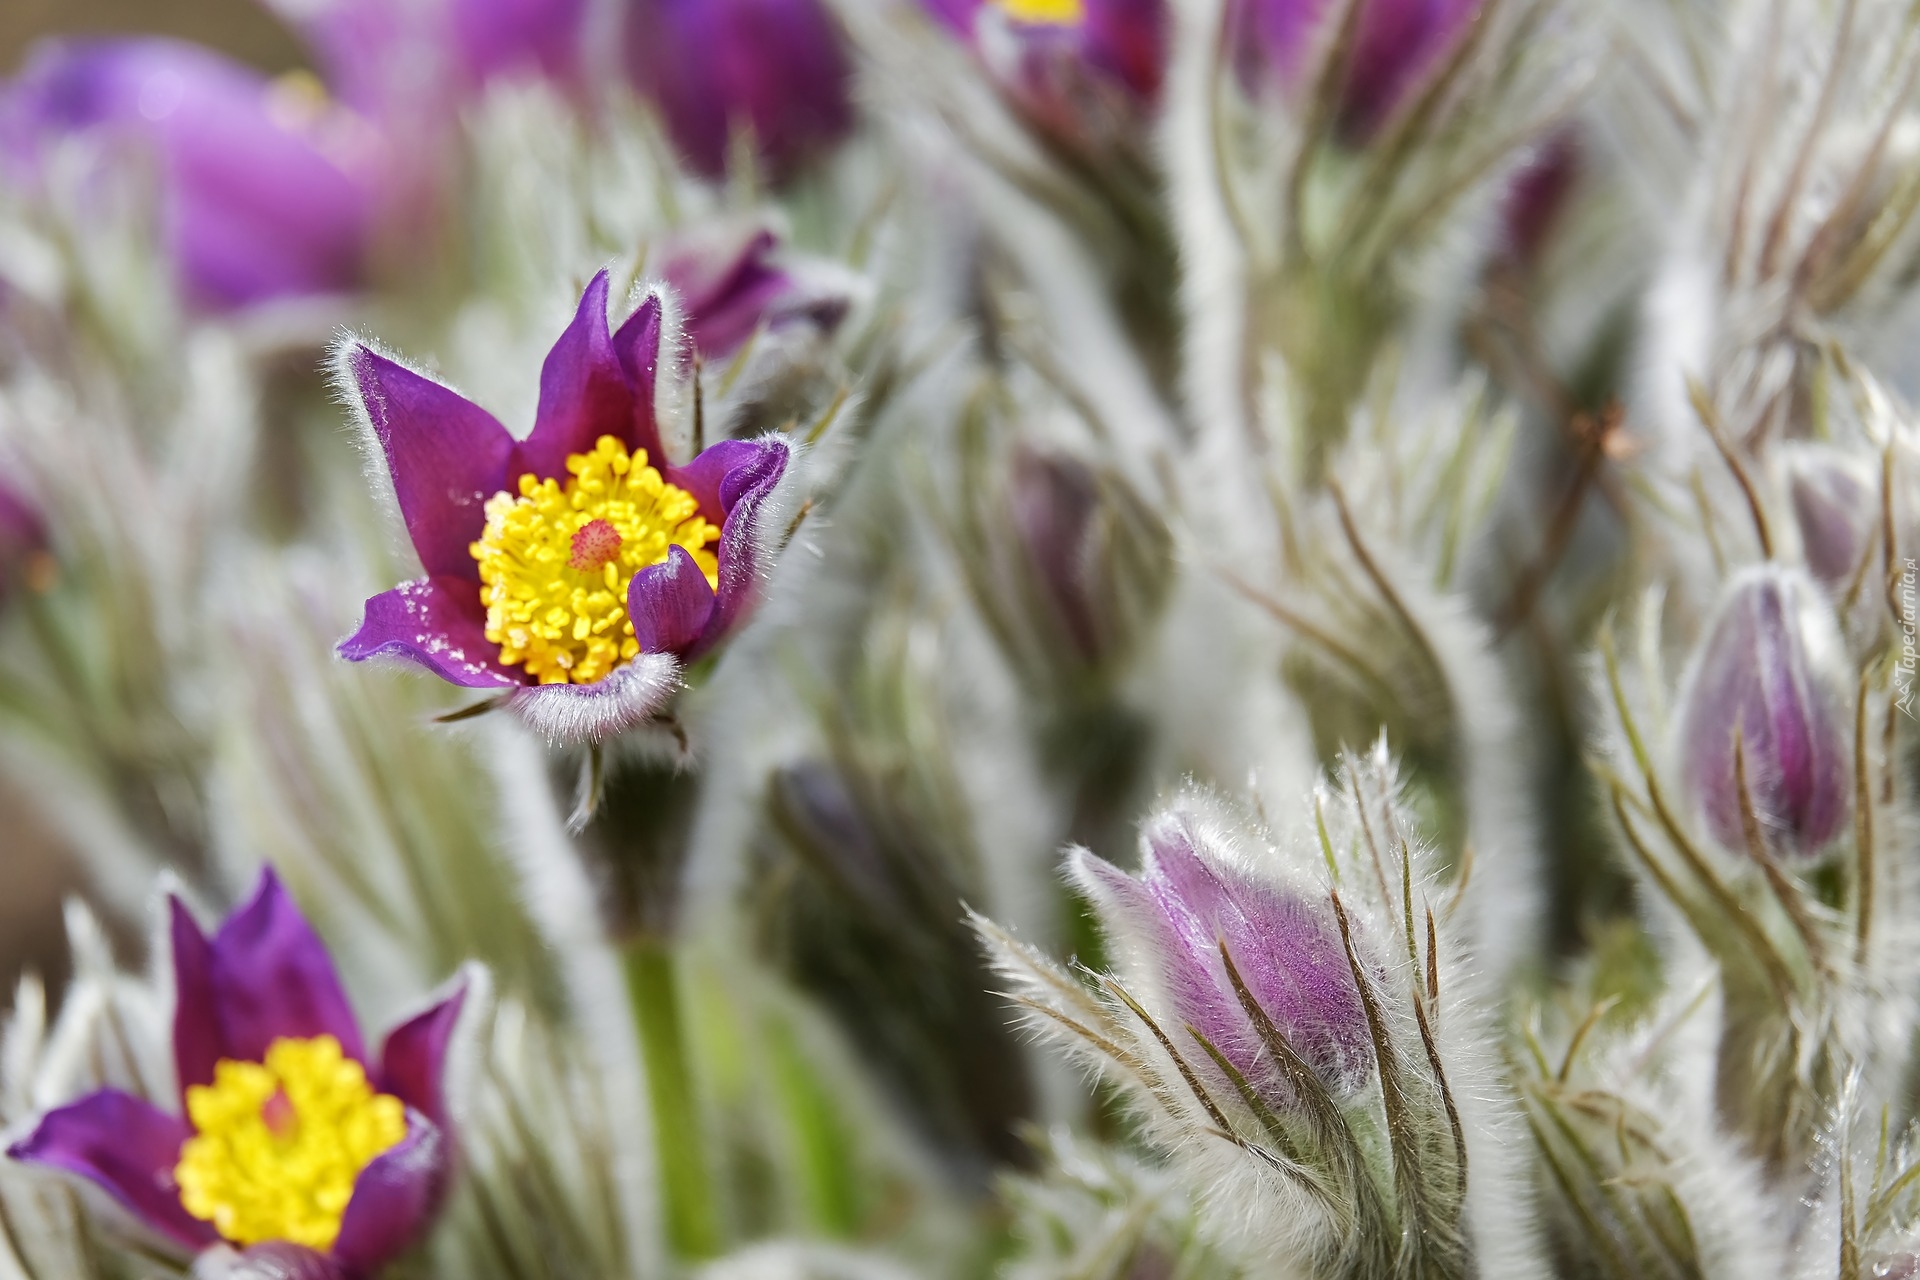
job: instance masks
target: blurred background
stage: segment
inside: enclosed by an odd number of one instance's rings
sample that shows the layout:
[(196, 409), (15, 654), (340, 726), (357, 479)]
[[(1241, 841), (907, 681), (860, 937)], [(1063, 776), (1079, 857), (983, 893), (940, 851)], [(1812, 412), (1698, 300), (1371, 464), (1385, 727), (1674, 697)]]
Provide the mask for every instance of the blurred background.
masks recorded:
[[(303, 65), (300, 44), (254, 0), (8, 0), (0, 6), (0, 74), (14, 74), (33, 42), (52, 34), (166, 34), (208, 44), (274, 73)], [(23, 969), (35, 969), (58, 988), (68, 964), (59, 901), (81, 887), (77, 860), (63, 854), (57, 842), (16, 794), (0, 788), (0, 845), (4, 845), (8, 885), (0, 897), (0, 1009), (11, 1003), (12, 992)]]

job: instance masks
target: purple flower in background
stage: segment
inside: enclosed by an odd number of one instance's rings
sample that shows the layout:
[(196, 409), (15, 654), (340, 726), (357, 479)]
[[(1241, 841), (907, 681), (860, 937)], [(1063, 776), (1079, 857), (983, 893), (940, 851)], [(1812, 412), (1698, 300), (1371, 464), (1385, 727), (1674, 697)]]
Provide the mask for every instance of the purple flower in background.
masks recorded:
[(1175, 811), (1148, 825), (1142, 839), (1142, 872), (1134, 878), (1083, 850), (1074, 855), (1071, 874), (1092, 903), (1109, 941), (1149, 971), (1136, 986), (1170, 1005), (1155, 1016), (1168, 1027), (1192, 1027), (1276, 1109), (1293, 1106), (1290, 1088), (1233, 986), (1221, 954), (1223, 946), (1264, 1017), (1335, 1096), (1364, 1086), (1374, 1071), (1372, 1043), (1364, 1006), (1331, 904), (1250, 872), (1212, 847), (1191, 815)]
[[(1481, 0), (1353, 0), (1359, 10), (1345, 73), (1336, 87), (1338, 131), (1350, 141), (1363, 142), (1379, 129), (1478, 15)], [(1230, 20), (1242, 74), (1252, 83), (1272, 78), (1287, 86), (1302, 85), (1314, 79), (1315, 69), (1309, 60), (1322, 36), (1321, 24), (1338, 16), (1342, 7), (1327, 0), (1231, 0)]]
[(1790, 447), (1786, 463), (1789, 498), (1801, 538), (1803, 560), (1814, 577), (1830, 588), (1847, 586), (1860, 566), (1870, 541), (1875, 537), (1881, 499), (1869, 474), (1847, 453), (1820, 445), (1799, 444)]
[(1168, 14), (1164, 0), (922, 0), (924, 8), (974, 48), (1017, 108), (1045, 134), (1075, 143), (1106, 143), (1134, 135), (1158, 101), (1167, 58)]
[(778, 181), (792, 176), (805, 161), (836, 144), (853, 128), (849, 64), (840, 33), (819, 0), (626, 0), (624, 39), (625, 68), (635, 87), (658, 106), (675, 146), (696, 171), (713, 178), (725, 176), (735, 134), (748, 135), (768, 173)]
[(31, 173), (45, 147), (64, 136), (87, 132), (152, 148), (159, 162), (162, 231), (186, 292), (200, 305), (223, 309), (277, 297), (317, 294), (352, 289), (361, 279), (375, 204), (369, 181), (370, 144), (359, 121), (323, 101), (192, 44), (162, 39), (52, 41), (42, 45), (0, 98), (0, 142), (15, 167)]
[(417, 1240), (436, 1209), (447, 1182), (451, 1142), (442, 1077), (447, 1048), (464, 999), (464, 988), (390, 1031), (377, 1060), (371, 1060), (328, 953), (270, 869), (251, 898), (208, 939), (179, 900), (171, 901), (171, 942), (176, 995), (172, 1047), (184, 1116), (119, 1090), (101, 1090), (43, 1115), (32, 1133), (9, 1149), (11, 1158), (64, 1170), (100, 1185), (147, 1226), (185, 1249), (197, 1251), (225, 1241), (301, 1275), (355, 1277), (371, 1273)]
[(677, 336), (666, 331), (662, 296), (656, 291), (610, 336), (607, 322), (608, 278), (597, 274), (543, 366), (535, 425), (526, 440), (517, 440), (489, 413), (357, 340), (342, 344), (337, 365), (386, 461), (400, 511), (427, 576), (368, 600), (364, 622), (338, 651), (355, 662), (387, 654), (416, 664), (459, 686), (504, 691), (506, 705), (555, 740), (600, 740), (650, 719), (678, 687), (680, 668), (710, 652), (747, 616), (756, 598), (769, 543), (768, 505), (790, 461), (790, 447), (781, 438), (717, 443), (680, 466), (662, 448), (654, 403), (662, 358), (676, 350)]
[(701, 356), (709, 361), (730, 356), (759, 330), (775, 332), (801, 326), (828, 333), (843, 321), (853, 301), (846, 288), (808, 279), (777, 261), (778, 239), (765, 229), (728, 248), (697, 242), (676, 246), (665, 255), (660, 274), (681, 296), (684, 330)]
[(1806, 858), (1818, 853), (1836, 837), (1848, 816), (1851, 775), (1850, 736), (1844, 709), (1849, 701), (1836, 671), (1842, 648), (1829, 605), (1804, 574), (1768, 565), (1738, 577), (1730, 587), (1699, 652), (1682, 703), (1680, 738), (1683, 776), (1714, 837), (1731, 850), (1749, 848), (1736, 767), (1736, 741), (1754, 814), (1771, 848)]
[(1499, 211), (1504, 240), (1501, 247), (1512, 262), (1525, 266), (1536, 264), (1551, 233), (1559, 222), (1580, 179), (1582, 166), (1581, 148), (1577, 136), (1568, 130), (1553, 136), (1533, 151), (1510, 179)]

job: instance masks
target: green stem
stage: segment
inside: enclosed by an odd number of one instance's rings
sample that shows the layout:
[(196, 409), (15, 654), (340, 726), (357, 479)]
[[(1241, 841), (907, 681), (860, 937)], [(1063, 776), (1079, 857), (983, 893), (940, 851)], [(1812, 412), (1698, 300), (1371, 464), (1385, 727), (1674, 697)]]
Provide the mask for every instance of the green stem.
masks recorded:
[(788, 1126), (805, 1210), (812, 1228), (832, 1237), (853, 1238), (859, 1228), (860, 1210), (852, 1153), (832, 1097), (806, 1057), (790, 1027), (775, 1018), (766, 1027), (766, 1043), (771, 1061), (774, 1086)]
[(668, 1238), (673, 1250), (684, 1259), (701, 1259), (719, 1255), (721, 1244), (717, 1208), (699, 1118), (699, 1107), (690, 1071), (674, 954), (670, 945), (658, 939), (640, 939), (628, 944), (625, 953), (626, 979), (645, 1069)]

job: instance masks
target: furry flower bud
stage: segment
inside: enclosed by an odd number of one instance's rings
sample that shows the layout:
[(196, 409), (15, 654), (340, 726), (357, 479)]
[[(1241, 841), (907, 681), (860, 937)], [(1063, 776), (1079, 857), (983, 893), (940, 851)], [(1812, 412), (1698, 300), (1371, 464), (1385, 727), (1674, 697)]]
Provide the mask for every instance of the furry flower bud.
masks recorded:
[(776, 180), (789, 177), (807, 158), (838, 142), (853, 126), (848, 63), (838, 30), (818, 0), (629, 0), (625, 7), (624, 52), (629, 79), (658, 106), (674, 144), (691, 166), (709, 178), (725, 176), (735, 131), (747, 132), (762, 163)]
[(1835, 668), (1843, 649), (1829, 608), (1814, 585), (1797, 571), (1765, 566), (1734, 580), (1694, 662), (1682, 708), (1681, 739), (1683, 775), (1714, 837), (1729, 848), (1748, 849), (1747, 805), (1765, 838), (1784, 851), (1804, 858), (1819, 853), (1839, 832), (1847, 816), (1851, 766), (1845, 724), (1845, 690)]

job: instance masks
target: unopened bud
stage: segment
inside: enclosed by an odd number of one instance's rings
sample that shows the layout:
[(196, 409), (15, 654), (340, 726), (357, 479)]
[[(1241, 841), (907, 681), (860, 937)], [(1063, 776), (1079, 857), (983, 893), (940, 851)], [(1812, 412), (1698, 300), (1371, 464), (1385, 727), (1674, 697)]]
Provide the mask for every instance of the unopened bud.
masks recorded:
[(1879, 508), (1878, 495), (1869, 476), (1842, 453), (1820, 446), (1799, 446), (1787, 456), (1788, 492), (1801, 540), (1804, 561), (1812, 574), (1829, 587), (1846, 584), (1858, 567), (1872, 534)]
[(1694, 665), (1682, 710), (1681, 738), (1684, 778), (1714, 837), (1729, 849), (1749, 849), (1747, 808), (1771, 848), (1802, 857), (1815, 855), (1836, 837), (1848, 815), (1851, 765), (1845, 719), (1846, 693), (1838, 672), (1843, 647), (1829, 606), (1814, 584), (1797, 571), (1766, 565), (1733, 581)]

